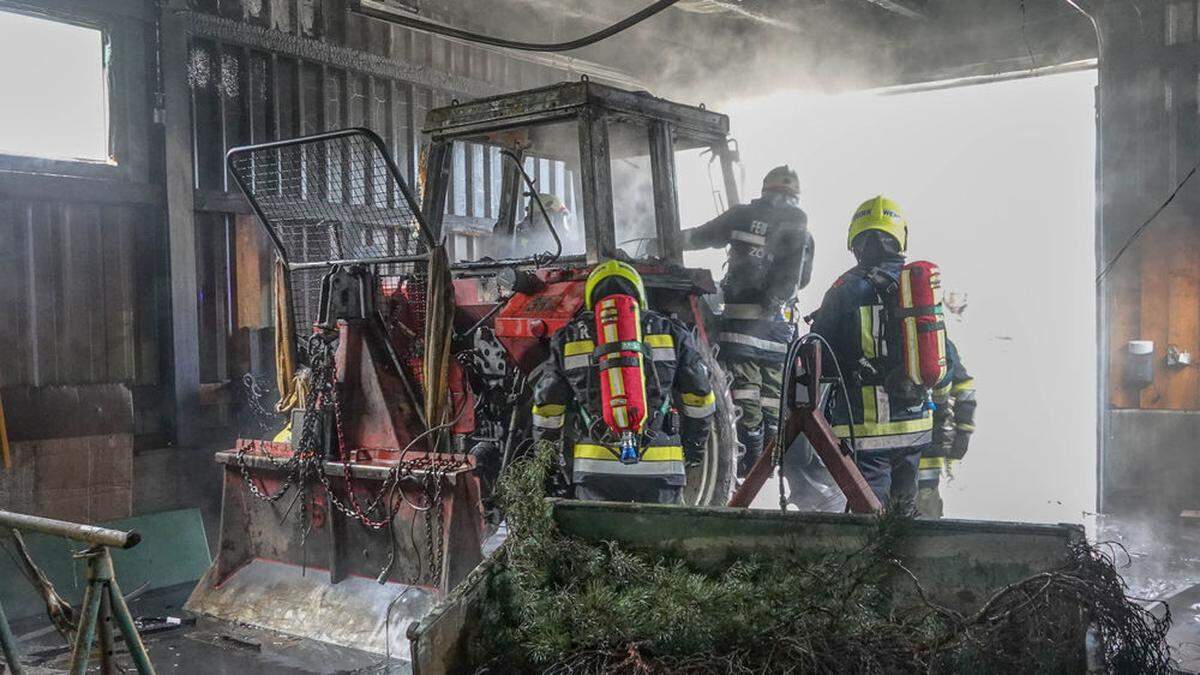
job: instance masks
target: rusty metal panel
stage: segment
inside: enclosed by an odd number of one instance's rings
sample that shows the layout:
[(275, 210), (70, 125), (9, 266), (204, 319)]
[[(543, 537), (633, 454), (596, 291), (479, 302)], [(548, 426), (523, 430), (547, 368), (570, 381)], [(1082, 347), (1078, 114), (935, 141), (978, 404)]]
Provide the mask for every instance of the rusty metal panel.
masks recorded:
[[(212, 567), (193, 592), (186, 606), (189, 611), (373, 652), (407, 657), (408, 647), (403, 628), (420, 617), (479, 565), (481, 526), (477, 488), (468, 467), (439, 474), (441, 506), (431, 512), (423, 505), (427, 473), (419, 469), (401, 478), (395, 488), (403, 496), (389, 525), (377, 531), (349, 520), (333, 508), (318, 482), (310, 478), (306, 488), (313, 496), (307, 529), (299, 528), (300, 508), (291, 497), (274, 502), (261, 501), (249, 492), (235, 453), (219, 453), (217, 458), (224, 466), (224, 490), (221, 521), (221, 544)], [(357, 493), (374, 489), (391, 474), (387, 464), (359, 463), (348, 466)], [(266, 491), (278, 490), (284, 475), (261, 455), (248, 455), (244, 460), (253, 479)], [(329, 462), (322, 466), (335, 493), (346, 496), (345, 465)]]
[(543, 86), (549, 72), (534, 66), (535, 72), (522, 79), (524, 86), (539, 88), (512, 94), (504, 94), (429, 111), (425, 124), (426, 133), (437, 135), (473, 133), (503, 126), (544, 121), (578, 113), (582, 107), (590, 105), (613, 113), (669, 122), (677, 132), (680, 148), (724, 143), (730, 127), (728, 116), (713, 111), (660, 99), (643, 92), (631, 92), (587, 81), (561, 83)]
[(503, 570), (505, 551), (502, 547), (481, 564), (443, 601), (439, 603), (426, 615), (408, 625), (407, 636), (410, 646), (413, 675), (433, 675), (461, 672), (468, 668), (467, 657), (469, 646), (480, 638), (482, 605), (489, 601), (488, 592), (493, 581)]
[(550, 86), (514, 95), (501, 95), (431, 110), (424, 119), (424, 132), (433, 135), (439, 135), (469, 131), (502, 125), (508, 126), (525, 121), (537, 121), (572, 114), (587, 102), (587, 83), (578, 82)]

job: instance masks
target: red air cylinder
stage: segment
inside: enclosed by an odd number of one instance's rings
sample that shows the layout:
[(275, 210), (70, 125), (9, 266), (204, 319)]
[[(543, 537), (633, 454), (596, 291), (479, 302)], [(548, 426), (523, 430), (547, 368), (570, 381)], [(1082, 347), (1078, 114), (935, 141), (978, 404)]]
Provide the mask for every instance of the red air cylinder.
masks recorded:
[(641, 348), (642, 338), (639, 306), (635, 298), (627, 295), (610, 295), (600, 300), (595, 306), (595, 323), (597, 364), (600, 370), (600, 388), (604, 420), (612, 431), (624, 437), (640, 434), (647, 418), (647, 400)]
[(945, 325), (943, 319), (942, 293), (939, 266), (927, 261), (915, 261), (904, 266), (900, 274), (898, 297), (901, 326), (903, 356), (906, 374), (914, 384), (929, 388), (936, 387), (946, 375), (947, 370)]

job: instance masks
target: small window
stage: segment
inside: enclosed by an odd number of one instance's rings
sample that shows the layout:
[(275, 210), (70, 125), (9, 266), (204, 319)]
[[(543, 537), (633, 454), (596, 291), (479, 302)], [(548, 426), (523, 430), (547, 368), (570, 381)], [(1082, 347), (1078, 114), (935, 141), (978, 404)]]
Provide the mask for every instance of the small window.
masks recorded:
[(102, 32), (93, 28), (0, 10), (0, 91), (4, 94), (0, 108), (0, 154), (74, 161), (111, 162), (106, 54), (106, 41)]

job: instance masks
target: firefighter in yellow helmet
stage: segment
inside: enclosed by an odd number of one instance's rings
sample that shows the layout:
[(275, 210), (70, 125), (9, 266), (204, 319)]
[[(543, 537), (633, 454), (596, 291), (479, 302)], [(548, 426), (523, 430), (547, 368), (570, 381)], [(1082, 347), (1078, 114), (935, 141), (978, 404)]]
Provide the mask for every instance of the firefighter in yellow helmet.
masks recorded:
[[(611, 260), (596, 265), (585, 284), (585, 308), (551, 337), (551, 361), (534, 386), (532, 414), (535, 440), (561, 441), (577, 499), (666, 503), (679, 503), (686, 480), (686, 465), (703, 462), (715, 400), (707, 371), (691, 332), (681, 324), (646, 307), (646, 294), (639, 272), (626, 262)], [(626, 390), (619, 392), (601, 385), (618, 376)], [(629, 388), (639, 393), (632, 402), (627, 399)], [(598, 329), (597, 315), (601, 315), (603, 330)]]
[(845, 377), (850, 399), (848, 409), (843, 396), (833, 396), (831, 419), (836, 436), (850, 440), (852, 423), (857, 465), (881, 502), (911, 511), (916, 497), (918, 464), (923, 450), (932, 442), (933, 428), (929, 392), (912, 384), (905, 375), (901, 356), (899, 323), (890, 313), (908, 246), (908, 224), (896, 202), (879, 195), (862, 203), (852, 215), (847, 242), (858, 263), (833, 283), (816, 314), (811, 330), (827, 340)]

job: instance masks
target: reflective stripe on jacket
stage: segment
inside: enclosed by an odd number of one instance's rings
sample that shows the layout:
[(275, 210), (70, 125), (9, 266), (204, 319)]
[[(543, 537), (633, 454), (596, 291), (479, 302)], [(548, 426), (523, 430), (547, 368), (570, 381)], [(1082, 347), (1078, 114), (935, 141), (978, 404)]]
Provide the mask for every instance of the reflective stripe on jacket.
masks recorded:
[(764, 363), (781, 362), (792, 337), (789, 325), (777, 319), (782, 304), (793, 297), (798, 287), (806, 286), (811, 270), (813, 239), (807, 228), (807, 216), (801, 209), (778, 198), (760, 198), (746, 205), (735, 206), (709, 222), (683, 233), (686, 250), (729, 246), (728, 269), (721, 283), (725, 305), (717, 339), (723, 359), (755, 360)]
[(777, 315), (772, 319), (751, 320), (729, 319), (723, 315), (717, 337), (720, 348), (719, 356), (722, 361), (731, 360), (749, 360), (768, 365), (782, 364), (790, 342), (794, 336), (794, 327)]
[[(868, 277), (868, 269), (857, 265), (841, 276), (828, 291), (815, 315), (812, 331), (827, 339), (847, 380), (850, 403), (848, 410), (843, 396), (835, 394), (831, 399), (830, 421), (837, 436), (849, 439), (852, 419), (857, 451), (872, 451), (925, 446), (931, 443), (933, 433), (932, 416), (922, 396), (911, 394), (903, 400), (896, 399), (883, 384), (889, 363), (900, 364), (888, 354), (899, 354), (899, 329), (887, 330), (884, 300)], [(876, 269), (894, 278), (898, 277), (903, 260), (893, 260), (877, 265)]]
[[(663, 446), (654, 446), (645, 448), (639, 462), (635, 464), (622, 464), (619, 460), (619, 453), (607, 446), (586, 442), (578, 442), (573, 446), (572, 478), (575, 483), (585, 482), (590, 479), (601, 479), (608, 476), (661, 478), (670, 477), (666, 482), (674, 484), (685, 476), (684, 456), (682, 446), (677, 445)], [(683, 484), (681, 479), (677, 484)]]
[(945, 463), (935, 466), (931, 460), (928, 468), (930, 472), (950, 467), (953, 460), (948, 455), (955, 440), (960, 435), (967, 437), (959, 440), (964, 448), (975, 428), (976, 396), (974, 379), (968, 372), (957, 348), (951, 339), (947, 339), (947, 375), (934, 391), (932, 398), (938, 409), (934, 412), (934, 431), (932, 445), (922, 453), (923, 469), (926, 459), (946, 459)]
[(621, 464), (617, 440), (604, 424), (593, 330), (593, 315), (587, 311), (551, 336), (551, 362), (534, 385), (533, 406), (534, 437), (538, 440), (570, 440), (573, 480), (577, 481), (600, 480), (607, 476), (655, 479), (672, 486), (685, 484), (684, 446), (707, 444), (711, 418), (717, 405), (708, 372), (690, 331), (679, 323), (650, 310), (641, 311), (644, 364), (648, 410), (646, 428), (640, 441), (641, 459), (637, 464)]

